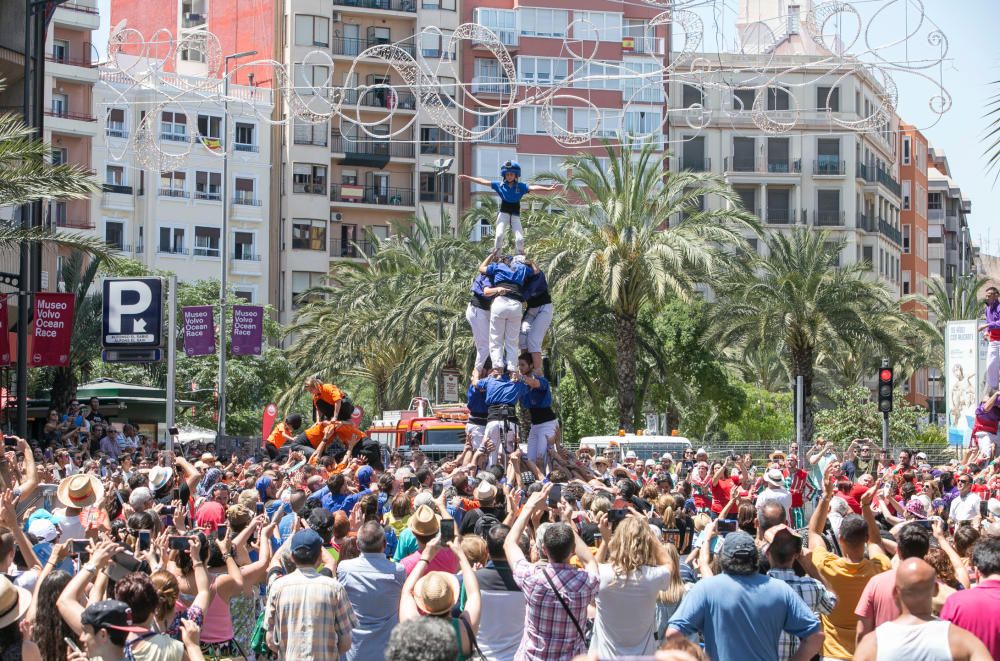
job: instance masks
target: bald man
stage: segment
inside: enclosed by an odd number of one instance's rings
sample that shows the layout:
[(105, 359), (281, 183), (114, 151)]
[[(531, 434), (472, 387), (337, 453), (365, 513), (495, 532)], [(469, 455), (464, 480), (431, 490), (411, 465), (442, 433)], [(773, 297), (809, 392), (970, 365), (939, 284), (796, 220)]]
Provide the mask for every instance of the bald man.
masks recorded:
[(938, 589), (935, 570), (921, 558), (909, 558), (901, 562), (896, 572), (894, 595), (900, 610), (900, 616), (877, 627), (874, 635), (869, 635), (862, 639), (855, 652), (854, 661), (912, 661), (917, 658), (923, 661), (990, 661), (992, 657), (983, 643), (971, 633), (947, 621), (936, 618), (932, 613), (932, 600)]

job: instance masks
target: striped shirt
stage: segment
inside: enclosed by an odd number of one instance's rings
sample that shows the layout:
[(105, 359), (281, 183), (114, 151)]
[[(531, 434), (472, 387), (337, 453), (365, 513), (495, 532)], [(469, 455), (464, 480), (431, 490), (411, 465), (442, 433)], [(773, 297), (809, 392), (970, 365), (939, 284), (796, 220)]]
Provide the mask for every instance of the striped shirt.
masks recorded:
[[(791, 568), (773, 568), (768, 572), (768, 576), (782, 581), (789, 585), (805, 602), (810, 609), (818, 615), (830, 615), (837, 602), (836, 594), (826, 588), (820, 581), (808, 576), (798, 576)], [(788, 661), (797, 650), (800, 642), (798, 638), (782, 630), (779, 640), (778, 655), (778, 661)]]
[(599, 577), (582, 570), (578, 570), (567, 564), (554, 563), (535, 565), (523, 559), (514, 564), (513, 574), (514, 581), (524, 594), (527, 605), (521, 642), (515, 657), (515, 661), (546, 661), (567, 659), (586, 652), (586, 644), (546, 578), (546, 573), (573, 613), (580, 627), (585, 629), (587, 625), (587, 607), (596, 596), (599, 585)]
[(264, 628), (271, 633), (273, 641), (281, 651), (279, 658), (300, 661), (321, 661), (339, 658), (338, 643), (343, 636), (349, 636), (358, 623), (344, 587), (335, 579), (321, 575), (313, 568), (300, 568), (294, 572), (274, 581), (268, 595)]

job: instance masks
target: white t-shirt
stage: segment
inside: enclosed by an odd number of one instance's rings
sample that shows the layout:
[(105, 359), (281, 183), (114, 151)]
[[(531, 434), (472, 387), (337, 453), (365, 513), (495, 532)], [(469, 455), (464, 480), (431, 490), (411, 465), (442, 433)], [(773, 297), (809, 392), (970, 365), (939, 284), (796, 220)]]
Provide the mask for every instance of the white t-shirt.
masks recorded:
[(783, 488), (779, 489), (768, 486), (757, 496), (756, 503), (756, 508), (760, 509), (769, 501), (774, 501), (780, 503), (785, 509), (786, 515), (790, 515), (792, 503), (791, 493), (787, 490)]
[(600, 584), (596, 601), (597, 613), (594, 624), (590, 653), (602, 658), (611, 658), (619, 656), (642, 656), (651, 655), (656, 651), (655, 630), (655, 611), (657, 593), (668, 588), (670, 580), (670, 568), (665, 566), (643, 566), (625, 579), (616, 577), (611, 564), (600, 564), (599, 569)]
[(78, 514), (67, 516), (66, 512), (66, 508), (57, 508), (52, 511), (53, 515), (57, 516), (61, 518), (59, 525), (61, 532), (60, 541), (63, 542), (73, 539), (83, 539), (86, 537), (85, 530), (80, 520), (80, 515)]
[(965, 497), (959, 495), (951, 503), (949, 514), (949, 520), (957, 522), (971, 520), (980, 515), (980, 504), (981, 500), (978, 494), (970, 491)]

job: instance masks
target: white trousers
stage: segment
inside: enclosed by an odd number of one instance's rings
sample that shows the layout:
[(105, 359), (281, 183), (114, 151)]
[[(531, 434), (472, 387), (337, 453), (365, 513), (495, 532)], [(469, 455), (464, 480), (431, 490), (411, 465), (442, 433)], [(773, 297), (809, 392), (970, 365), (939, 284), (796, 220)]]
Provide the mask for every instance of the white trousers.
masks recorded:
[(513, 371), (517, 370), (518, 342), (522, 314), (521, 307), (521, 302), (505, 296), (497, 296), (491, 306), (489, 326), (489, 348), (493, 367)]
[(508, 455), (514, 450), (517, 436), (517, 427), (516, 423), (511, 421), (507, 422), (507, 432), (505, 436), (503, 430), (505, 422), (501, 421), (488, 421), (485, 430), (485, 437), (494, 443), (494, 450), (489, 459), (489, 465), (491, 466), (496, 463), (498, 453), (501, 446), (504, 447), (504, 452)]
[[(533, 353), (541, 353), (544, 337), (553, 320), (554, 309), (552, 304), (545, 304), (538, 307), (528, 309), (522, 319), (519, 340), (519, 349)], [(538, 369), (542, 366), (534, 366)]]
[(507, 224), (509, 223), (514, 233), (516, 254), (524, 254), (524, 237), (519, 215), (503, 212), (499, 212), (495, 222), (495, 243), (494, 248), (498, 255), (503, 253), (503, 242), (506, 231)]
[(986, 382), (987, 388), (997, 389), (1000, 385), (1000, 341), (990, 341), (988, 345), (986, 373)]
[(465, 427), (467, 435), (472, 445), (473, 451), (478, 450), (484, 442), (486, 426), (467, 423)]
[(489, 349), (490, 311), (481, 309), (468, 303), (466, 313), (466, 318), (471, 328), (476, 351), (475, 366), (475, 370), (482, 370), (485, 365), (486, 359), (490, 354)]
[(544, 470), (545, 466), (544, 462), (547, 457), (548, 438), (553, 437), (558, 429), (558, 420), (552, 420), (547, 422), (531, 424), (527, 440), (527, 458)]

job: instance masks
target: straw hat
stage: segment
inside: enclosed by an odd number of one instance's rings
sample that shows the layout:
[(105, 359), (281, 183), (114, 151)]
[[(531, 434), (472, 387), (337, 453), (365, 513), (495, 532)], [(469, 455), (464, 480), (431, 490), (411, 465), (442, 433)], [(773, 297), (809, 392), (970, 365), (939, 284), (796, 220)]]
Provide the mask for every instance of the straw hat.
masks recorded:
[(497, 494), (497, 488), (491, 484), (485, 481), (478, 484), (474, 492), (475, 498), (480, 501), (485, 501), (492, 502)]
[(4, 576), (0, 576), (0, 628), (4, 628), (22, 618), (27, 612), (31, 603), (32, 595), (28, 590), (15, 586)]
[(161, 489), (169, 483), (173, 476), (173, 469), (167, 466), (156, 466), (150, 471), (148, 480), (150, 489), (155, 493)]
[(413, 589), (414, 598), (421, 611), (429, 615), (439, 615), (448, 612), (457, 601), (459, 594), (459, 584), (456, 576), (447, 572), (437, 571), (432, 571), (418, 580)]
[(200, 456), (200, 461), (208, 465), (214, 465), (216, 462), (216, 458), (213, 454), (209, 452), (205, 452)]
[(409, 520), (408, 525), (411, 530), (415, 535), (424, 536), (432, 536), (437, 534), (440, 529), (440, 521), (438, 515), (428, 505), (423, 505), (418, 507)]
[(98, 478), (94, 474), (84, 473), (66, 477), (60, 483), (57, 490), (57, 498), (65, 506), (71, 508), (82, 508), (90, 506), (100, 501), (104, 495), (104, 487)]

